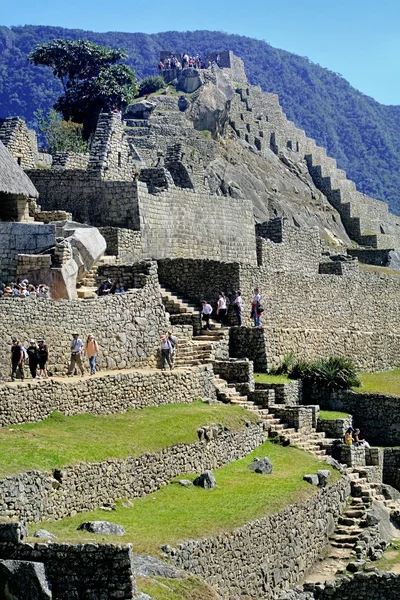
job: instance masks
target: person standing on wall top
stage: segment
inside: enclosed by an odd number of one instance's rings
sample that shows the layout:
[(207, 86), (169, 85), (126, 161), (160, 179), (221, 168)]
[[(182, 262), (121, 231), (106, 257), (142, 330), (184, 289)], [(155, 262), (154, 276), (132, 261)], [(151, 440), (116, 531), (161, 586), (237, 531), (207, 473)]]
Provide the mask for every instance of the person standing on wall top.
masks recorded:
[(221, 328), (222, 328), (226, 327), (226, 323), (227, 305), (226, 298), (223, 292), (220, 292), (216, 312), (220, 319)]
[(81, 372), (81, 376), (83, 376), (85, 372), (82, 362), (81, 355), (83, 348), (83, 343), (79, 336), (78, 332), (75, 332), (72, 334), (73, 338), (71, 342), (71, 356), (70, 363), (68, 371), (68, 376), (73, 376), (77, 365)]
[(172, 371), (173, 367), (173, 364), (171, 360), (171, 344), (166, 335), (162, 335), (161, 338), (161, 351), (162, 365), (161, 369), (166, 371), (166, 367), (169, 366)]
[(30, 344), (27, 349), (28, 357), (28, 362), (32, 380), (36, 380), (37, 376), (38, 356), (37, 350), (38, 350), (36, 343), (34, 339), (30, 339)]
[(242, 301), (241, 292), (236, 290), (236, 294), (235, 299), (233, 303), (235, 311), (236, 311), (236, 315), (238, 323), (238, 326), (242, 326)]
[(24, 353), (22, 347), (17, 338), (12, 338), (11, 355), (12, 374), (11, 377), (12, 381), (15, 381), (18, 372), (22, 381), (24, 380), (23, 362), (24, 358)]
[(261, 326), (261, 314), (263, 311), (263, 309), (261, 305), (261, 296), (258, 288), (254, 288), (254, 295), (252, 301), (251, 313), (251, 317), (252, 317), (254, 322), (254, 326)]
[(95, 370), (97, 356), (99, 351), (99, 347), (97, 342), (92, 334), (89, 334), (83, 349), (89, 361), (90, 375), (95, 375), (96, 369)]
[(46, 367), (48, 360), (49, 354), (48, 347), (43, 338), (39, 336), (38, 341), (38, 347), (37, 351), (39, 368), (39, 377), (48, 377), (47, 369)]
[(205, 323), (205, 325), (204, 329), (209, 330), (210, 328), (210, 318), (213, 310), (211, 305), (204, 300), (202, 302), (202, 309), (201, 313), (202, 319)]

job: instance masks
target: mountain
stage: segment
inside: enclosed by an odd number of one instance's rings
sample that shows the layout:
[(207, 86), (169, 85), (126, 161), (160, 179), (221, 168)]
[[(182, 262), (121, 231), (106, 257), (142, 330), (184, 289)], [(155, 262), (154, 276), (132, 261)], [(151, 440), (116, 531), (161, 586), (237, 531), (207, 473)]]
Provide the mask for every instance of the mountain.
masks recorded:
[(356, 90), (341, 76), (313, 63), (309, 59), (272, 47), (265, 42), (241, 36), (209, 31), (179, 32), (173, 31), (155, 34), (109, 32), (99, 33), (45, 26), (0, 27), (0, 117), (18, 115), (26, 119), (30, 125), (35, 125), (34, 112), (39, 108), (46, 110), (52, 105), (61, 89), (48, 68), (30, 66), (26, 55), (38, 44), (57, 38), (77, 39), (83, 38), (112, 47), (123, 47), (129, 54), (128, 62), (136, 71), (138, 78), (156, 73), (159, 50), (184, 51), (203, 55), (210, 51), (230, 49), (243, 59), (250, 84), (259, 84), (264, 91), (278, 93), (281, 104), (288, 117), (321, 145), (327, 148), (328, 154), (336, 158), (340, 167), (355, 181), (359, 190), (373, 197), (388, 202), (392, 211), (400, 215), (400, 145), (400, 106), (385, 106)]

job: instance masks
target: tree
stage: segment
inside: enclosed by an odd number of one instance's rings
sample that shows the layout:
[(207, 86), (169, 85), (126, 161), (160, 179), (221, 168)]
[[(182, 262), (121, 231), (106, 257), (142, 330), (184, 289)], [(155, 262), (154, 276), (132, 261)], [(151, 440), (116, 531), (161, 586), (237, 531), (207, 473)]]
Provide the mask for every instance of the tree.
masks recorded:
[(83, 138), (82, 132), (83, 128), (82, 124), (72, 122), (71, 120), (67, 121), (63, 120), (58, 112), (54, 109), (50, 109), (47, 116), (40, 110), (36, 111), (35, 115), (37, 119), (39, 131), (43, 134), (46, 139), (49, 149), (50, 155), (59, 152), (70, 151), (78, 153), (86, 153), (88, 144)]
[(83, 124), (83, 132), (86, 140), (95, 129), (100, 112), (115, 109), (121, 110), (131, 102), (137, 93), (136, 78), (134, 69), (119, 62), (126, 57), (126, 53), (120, 49), (113, 49), (85, 40), (79, 40), (73, 41), (60, 39), (56, 39), (48, 43), (40, 44), (29, 54), (29, 61), (36, 65), (44, 65), (51, 68), (54, 76), (60, 80), (63, 87), (64, 93), (55, 103), (54, 108), (63, 115), (64, 120)]

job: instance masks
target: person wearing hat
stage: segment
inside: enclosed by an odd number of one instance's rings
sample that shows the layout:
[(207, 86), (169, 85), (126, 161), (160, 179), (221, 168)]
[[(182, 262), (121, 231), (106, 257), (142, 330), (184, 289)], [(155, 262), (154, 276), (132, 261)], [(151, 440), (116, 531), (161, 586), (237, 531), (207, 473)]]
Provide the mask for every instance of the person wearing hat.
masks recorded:
[(72, 334), (73, 338), (71, 342), (71, 356), (70, 363), (68, 371), (68, 376), (73, 376), (74, 373), (77, 365), (80, 370), (82, 377), (85, 373), (85, 371), (82, 362), (81, 356), (83, 348), (83, 343), (79, 336), (79, 332), (75, 332)]
[(167, 336), (162, 334), (161, 339), (161, 353), (162, 365), (161, 369), (165, 371), (168, 364), (171, 370), (173, 369), (173, 364), (171, 358), (171, 344)]
[(11, 355), (12, 374), (11, 378), (14, 382), (17, 376), (17, 370), (22, 382), (24, 379), (23, 363), (24, 357), (24, 353), (22, 347), (17, 338), (12, 338)]
[(38, 349), (36, 343), (34, 339), (30, 339), (30, 344), (27, 349), (29, 369), (33, 380), (36, 380), (37, 376), (38, 356)]
[(38, 337), (38, 347), (37, 352), (39, 368), (39, 377), (48, 377), (47, 369), (46, 366), (48, 359), (49, 354), (47, 345), (42, 337)]

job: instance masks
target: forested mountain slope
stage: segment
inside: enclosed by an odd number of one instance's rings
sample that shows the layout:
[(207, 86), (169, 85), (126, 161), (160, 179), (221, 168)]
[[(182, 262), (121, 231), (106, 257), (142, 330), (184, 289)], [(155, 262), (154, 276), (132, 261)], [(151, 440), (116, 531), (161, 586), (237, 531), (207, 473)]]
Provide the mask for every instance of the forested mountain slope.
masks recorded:
[(384, 106), (354, 89), (341, 76), (310, 62), (307, 58), (273, 48), (265, 42), (241, 36), (209, 31), (171, 32), (153, 34), (109, 32), (98, 33), (44, 26), (24, 26), (10, 28), (0, 27), (0, 117), (15, 115), (23, 116), (32, 126), (34, 119), (33, 112), (39, 108), (48, 109), (53, 103), (61, 89), (49, 69), (30, 66), (26, 56), (36, 45), (58, 37), (73, 39), (86, 38), (101, 44), (125, 48), (129, 55), (128, 63), (135, 69), (139, 78), (155, 73), (159, 50), (166, 49), (204, 54), (212, 50), (231, 49), (243, 59), (250, 84), (260, 84), (264, 91), (277, 93), (286, 115), (321, 145), (326, 147), (329, 153), (357, 184), (359, 190), (373, 197), (387, 201), (393, 212), (400, 213), (400, 106)]

